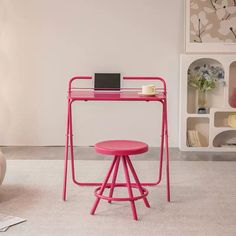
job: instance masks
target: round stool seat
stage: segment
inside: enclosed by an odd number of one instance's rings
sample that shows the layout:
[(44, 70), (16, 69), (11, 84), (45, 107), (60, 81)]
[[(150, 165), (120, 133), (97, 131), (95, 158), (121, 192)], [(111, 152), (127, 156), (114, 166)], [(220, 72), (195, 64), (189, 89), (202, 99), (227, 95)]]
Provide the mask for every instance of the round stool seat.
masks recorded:
[(107, 140), (109, 141), (105, 141), (99, 142), (95, 144), (95, 148), (96, 152), (101, 153), (99, 154), (112, 155), (122, 156), (131, 155), (140, 154), (144, 153), (148, 151), (148, 146), (146, 143), (138, 141), (126, 140)]

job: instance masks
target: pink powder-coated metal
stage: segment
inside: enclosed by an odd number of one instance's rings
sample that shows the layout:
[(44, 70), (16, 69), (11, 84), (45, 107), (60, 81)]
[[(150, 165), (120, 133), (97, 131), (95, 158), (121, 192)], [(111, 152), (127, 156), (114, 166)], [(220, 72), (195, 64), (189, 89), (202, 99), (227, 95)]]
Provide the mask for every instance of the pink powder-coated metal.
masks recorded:
[(116, 155), (120, 156), (125, 155), (133, 155), (140, 154), (144, 153), (148, 151), (148, 146), (146, 143), (138, 141), (124, 140), (108, 140), (110, 141), (105, 141), (99, 142), (95, 144), (95, 148), (96, 152), (107, 155)]
[(166, 83), (164, 79), (160, 77), (141, 77), (137, 76), (139, 77), (135, 76), (137, 77), (123, 77), (124, 80), (142, 80), (146, 81), (144, 80), (160, 81), (163, 85), (163, 89), (165, 92), (166, 95)]
[[(130, 201), (135, 200), (133, 201), (139, 200), (145, 197), (149, 194), (149, 192), (146, 188), (142, 187), (142, 195), (137, 196), (133, 196), (133, 198), (127, 197), (112, 197), (99, 194), (99, 192), (101, 189), (101, 187), (97, 187), (94, 192), (94, 194), (95, 196), (105, 200), (108, 200), (109, 203), (111, 203), (111, 201)], [(127, 186), (116, 184), (115, 183), (114, 187), (127, 187)], [(139, 187), (134, 184), (131, 184), (131, 187), (133, 188), (137, 188)], [(111, 188), (109, 184), (106, 188)], [(150, 205), (149, 206), (150, 208)]]
[(71, 91), (69, 94), (70, 99), (74, 101), (162, 101), (166, 97), (163, 92), (159, 92), (158, 94), (152, 96), (148, 96), (140, 95), (139, 92), (135, 91), (131, 91), (111, 92), (104, 92), (98, 91), (100, 92), (93, 91), (89, 91), (78, 90), (74, 91)]
[[(146, 197), (148, 194), (148, 190), (142, 187), (134, 168), (130, 160), (129, 155), (134, 155), (134, 150), (136, 154), (140, 154), (148, 151), (148, 145), (142, 142), (137, 141), (123, 140), (110, 140), (106, 141), (100, 142), (95, 145), (95, 150), (99, 153), (110, 155), (114, 153), (118, 154), (114, 158), (112, 163), (101, 187), (96, 188), (94, 194), (96, 198), (95, 202), (92, 208), (90, 213), (91, 215), (95, 214), (96, 209), (101, 199), (106, 200), (110, 203), (112, 201), (128, 201), (130, 202), (134, 220), (138, 220), (137, 211), (136, 212), (135, 201), (143, 198), (146, 207), (150, 207), (149, 203)], [(126, 185), (121, 185), (116, 183), (116, 179), (119, 165), (120, 159), (122, 159), (125, 177), (126, 181)], [(113, 192), (115, 187), (127, 187), (128, 189), (129, 197), (113, 197)], [(139, 188), (140, 196), (134, 196), (132, 188)], [(131, 184), (130, 177), (128, 166), (132, 174), (136, 184)], [(114, 168), (114, 171), (112, 181), (112, 185), (108, 185), (109, 179)], [(105, 188), (111, 188), (108, 196), (103, 195)], [(128, 148), (130, 144), (130, 150)], [(119, 153), (127, 153), (125, 154), (121, 154)]]
[(111, 199), (113, 195), (114, 189), (116, 185), (116, 180), (118, 172), (120, 160), (120, 158), (119, 157), (117, 161), (116, 162), (116, 163), (113, 176), (111, 185), (110, 189), (109, 198), (110, 198), (108, 202), (111, 203)]
[(72, 78), (71, 78), (69, 82), (69, 89), (67, 90), (71, 91), (72, 87), (72, 85), (73, 81), (78, 80), (89, 80), (93, 78), (90, 76), (76, 76)]
[[(164, 79), (160, 77), (124, 77), (123, 79), (132, 81), (133, 80), (149, 80), (158, 81), (163, 85), (156, 88), (157, 94), (153, 96), (143, 96), (139, 94), (141, 92), (141, 88), (121, 88), (121, 92), (94, 91), (93, 88), (89, 88), (73, 87), (73, 82), (83, 80), (90, 80), (93, 78), (90, 76), (77, 76), (70, 79), (68, 89), (68, 101), (66, 133), (65, 155), (64, 170), (63, 195), (62, 197), (64, 201), (66, 200), (67, 180), (68, 169), (69, 153), (70, 152), (71, 169), (72, 175), (72, 180), (74, 184), (81, 186), (101, 186), (102, 183), (98, 182), (84, 182), (78, 181), (76, 177), (74, 160), (73, 137), (72, 106), (73, 102), (78, 101), (118, 101), (122, 102), (129, 101), (138, 101), (157, 102), (162, 105), (162, 113), (160, 121), (161, 121), (162, 125), (160, 136), (160, 158), (158, 172), (156, 181), (150, 182), (142, 182), (141, 185), (144, 186), (155, 186), (161, 183), (162, 179), (163, 165), (164, 150), (165, 150), (166, 164), (166, 178), (167, 196), (167, 200), (170, 201), (170, 188), (169, 165), (169, 158), (168, 135), (167, 108), (167, 99), (166, 84)], [(120, 186), (126, 186), (126, 183), (119, 183)], [(157, 118), (157, 122), (159, 122), (158, 117)], [(112, 186), (109, 182), (108, 185)]]
[(122, 78), (125, 80), (160, 80), (164, 82), (165, 82), (163, 78), (159, 77), (149, 77), (145, 76), (147, 77), (139, 76), (126, 76)]

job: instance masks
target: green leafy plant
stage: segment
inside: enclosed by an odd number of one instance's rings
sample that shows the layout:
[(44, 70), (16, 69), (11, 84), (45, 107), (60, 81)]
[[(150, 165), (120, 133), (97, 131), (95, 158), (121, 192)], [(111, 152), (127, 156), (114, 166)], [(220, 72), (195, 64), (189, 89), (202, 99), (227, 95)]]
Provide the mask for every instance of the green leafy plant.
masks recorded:
[(204, 64), (205, 65), (199, 66), (197, 66), (192, 69), (189, 69), (188, 72), (188, 85), (194, 87), (202, 92), (205, 92), (215, 88), (217, 85), (217, 83), (219, 83), (223, 85), (225, 84), (224, 77), (224, 71), (222, 67), (216, 66)]

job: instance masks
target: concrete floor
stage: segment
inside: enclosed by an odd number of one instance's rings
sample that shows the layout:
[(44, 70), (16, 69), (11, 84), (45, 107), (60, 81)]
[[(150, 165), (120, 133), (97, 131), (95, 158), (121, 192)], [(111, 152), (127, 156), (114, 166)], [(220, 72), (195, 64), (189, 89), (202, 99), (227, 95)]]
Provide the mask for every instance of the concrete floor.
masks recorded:
[[(166, 189), (165, 180), (157, 187), (150, 187), (148, 198), (151, 204), (151, 208), (145, 208), (142, 201), (137, 201), (138, 213), (140, 218), (139, 222), (133, 222), (129, 206), (126, 202), (109, 204), (102, 201), (95, 216), (90, 216), (89, 212), (94, 201), (93, 188), (79, 188), (73, 185), (69, 178), (67, 201), (63, 204), (61, 197), (64, 147), (1, 147), (7, 162), (7, 172), (3, 184), (0, 189), (1, 203), (1, 214), (18, 216), (27, 219), (26, 222), (10, 228), (4, 234), (9, 236), (54, 235), (61, 236), (68, 235), (72, 236), (81, 235), (91, 236), (96, 235), (125, 236), (138, 235), (182, 236), (236, 236), (236, 188), (232, 187), (235, 183), (236, 153), (217, 153), (181, 152), (176, 148), (170, 148), (171, 170), (171, 203), (166, 202)], [(89, 160), (98, 160), (111, 159), (96, 154), (92, 147), (75, 147), (76, 166), (80, 166), (79, 179), (91, 181), (102, 181), (105, 172), (111, 162), (105, 161), (85, 161)], [(134, 163), (140, 178), (144, 180), (149, 179), (156, 175), (156, 164), (154, 160), (158, 159), (159, 148), (150, 148), (149, 152), (135, 159)], [(118, 179), (123, 177), (119, 175)]]
[[(166, 187), (165, 178), (158, 187), (148, 187), (149, 192), (148, 199), (152, 208), (146, 208), (141, 200), (136, 202), (139, 221), (133, 221), (129, 202), (114, 202), (110, 204), (101, 200), (95, 215), (91, 217), (89, 213), (95, 199), (94, 194), (94, 187), (79, 187), (72, 184), (71, 178), (68, 179), (67, 201), (63, 202), (61, 198), (63, 171), (63, 160), (8, 160), (6, 177), (0, 189), (0, 212), (7, 215), (20, 216), (28, 221), (11, 227), (1, 235), (8, 236), (50, 236), (54, 235), (59, 236), (121, 236), (207, 236), (236, 236), (236, 196), (235, 179), (236, 162), (218, 161), (171, 161), (171, 203), (166, 202)], [(91, 161), (79, 160), (74, 164), (79, 167), (78, 178), (82, 180), (95, 181), (102, 181), (111, 161)], [(156, 161), (138, 161), (135, 157), (133, 162), (141, 180), (146, 181), (156, 176)], [(118, 187), (115, 191), (115, 196), (127, 196), (127, 189)], [(119, 171), (118, 176), (118, 183), (124, 179), (123, 171)]]
[[(42, 160), (40, 159), (47, 160), (60, 160), (64, 159), (65, 148), (62, 146), (51, 147), (47, 147), (0, 147), (3, 153), (7, 160)], [(232, 153), (210, 152), (182, 152), (177, 148), (169, 148), (170, 156), (170, 160), (175, 161), (236, 161), (236, 152)], [(75, 159), (82, 160), (105, 159), (111, 159), (108, 157), (106, 157), (96, 154), (93, 147), (75, 147), (74, 150), (75, 155)], [(139, 160), (156, 160), (159, 156), (159, 148), (150, 148), (148, 152), (144, 154), (140, 155)]]

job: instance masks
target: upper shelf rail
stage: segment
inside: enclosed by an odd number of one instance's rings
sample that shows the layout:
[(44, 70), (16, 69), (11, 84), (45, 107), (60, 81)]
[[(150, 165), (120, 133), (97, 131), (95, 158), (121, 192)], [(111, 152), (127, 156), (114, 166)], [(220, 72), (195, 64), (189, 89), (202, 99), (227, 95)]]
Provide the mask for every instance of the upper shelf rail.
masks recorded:
[[(144, 80), (142, 81), (148, 80), (159, 81), (161, 82), (163, 87), (158, 89), (164, 90), (164, 94), (166, 94), (166, 83), (164, 79), (160, 77), (150, 77), (138, 76), (134, 76), (128, 77), (130, 76), (125, 76), (124, 78), (123, 76), (123, 80)], [(72, 85), (73, 81), (78, 80), (88, 80), (92, 79), (92, 76), (76, 76), (72, 78), (69, 81), (69, 92), (71, 91), (72, 87)], [(126, 89), (139, 89), (137, 88), (128, 88)], [(120, 90), (125, 90), (126, 88), (120, 88), (122, 89)], [(86, 89), (93, 89), (91, 88), (83, 88)]]

